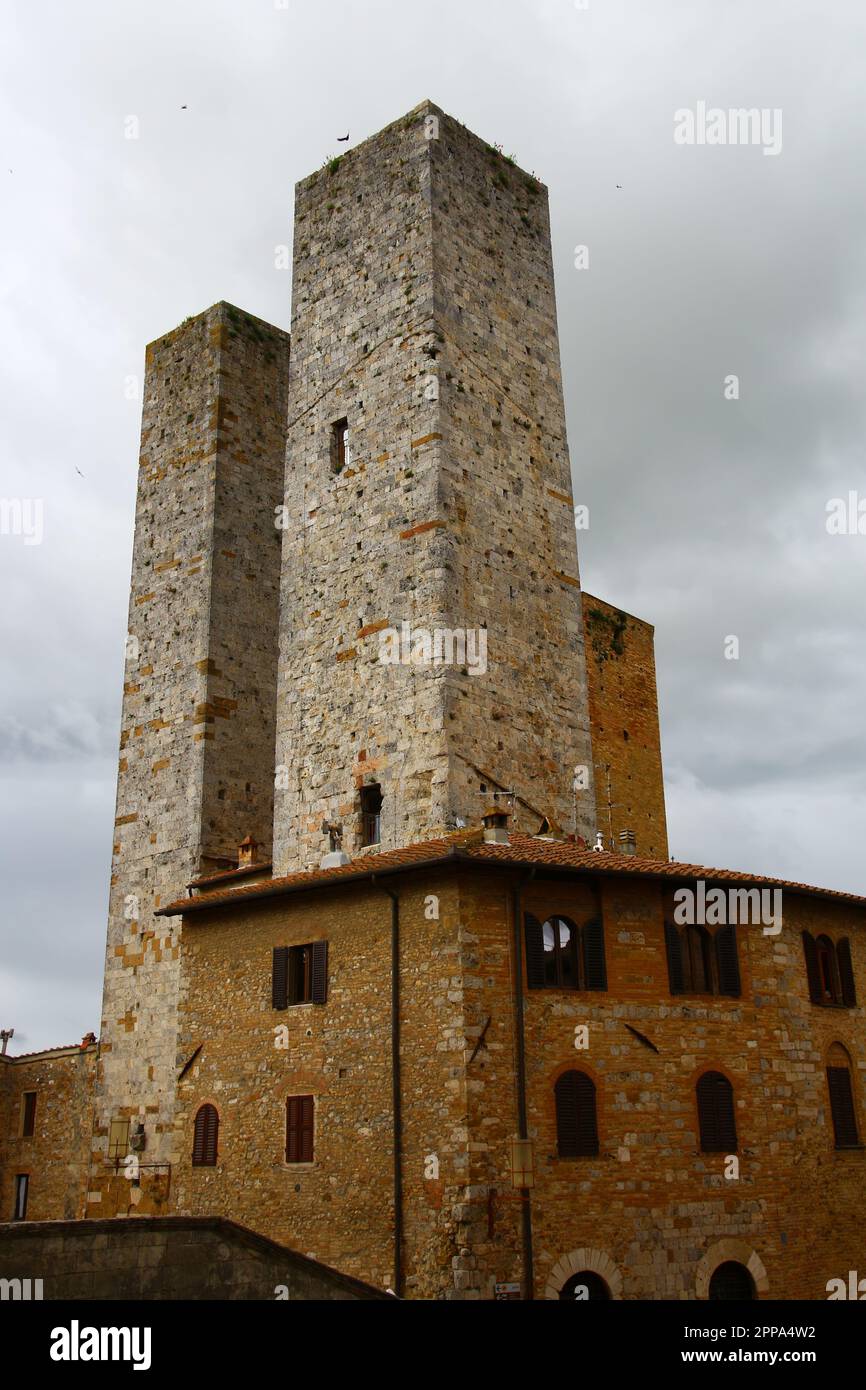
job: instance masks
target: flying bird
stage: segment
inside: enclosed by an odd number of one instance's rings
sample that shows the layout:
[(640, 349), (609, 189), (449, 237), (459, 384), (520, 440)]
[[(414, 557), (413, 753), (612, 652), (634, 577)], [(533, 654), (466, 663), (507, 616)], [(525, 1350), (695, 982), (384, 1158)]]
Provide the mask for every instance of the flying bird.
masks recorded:
[(184, 110), (188, 109), (186, 105), (182, 105), (180, 109)]
[(75, 470), (79, 475), (80, 476), (84, 477), (83, 473), (81, 473), (81, 471), (76, 465)]
[(620, 189), (624, 186), (617, 184), (615, 188)]
[(346, 142), (349, 140), (350, 132), (348, 132), (344, 137), (338, 137), (338, 142)]

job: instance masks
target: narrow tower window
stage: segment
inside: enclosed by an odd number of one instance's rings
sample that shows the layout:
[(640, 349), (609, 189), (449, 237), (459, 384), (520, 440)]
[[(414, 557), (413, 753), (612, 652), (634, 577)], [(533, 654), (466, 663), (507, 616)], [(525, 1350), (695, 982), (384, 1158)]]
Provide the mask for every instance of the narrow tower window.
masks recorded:
[(381, 787), (376, 783), (361, 789), (360, 799), (361, 803), (361, 846), (367, 846), (378, 845), (381, 841), (381, 811), (383, 799)]
[(331, 462), (332, 470), (339, 474), (350, 461), (349, 428), (347, 419), (343, 418), (332, 425), (331, 454)]

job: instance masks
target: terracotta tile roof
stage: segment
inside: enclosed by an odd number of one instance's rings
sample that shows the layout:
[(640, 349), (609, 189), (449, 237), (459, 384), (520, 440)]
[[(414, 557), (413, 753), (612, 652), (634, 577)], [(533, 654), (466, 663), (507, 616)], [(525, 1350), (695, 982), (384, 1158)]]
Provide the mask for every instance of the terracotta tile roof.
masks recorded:
[(0, 1054), (0, 1059), (12, 1063), (61, 1053), (82, 1052), (87, 1052), (97, 1047), (97, 1041), (83, 1045), (79, 1042), (67, 1045), (57, 1045), (53, 1047), (19, 1054)]
[(243, 888), (210, 892), (191, 898), (180, 899), (158, 910), (157, 916), (186, 915), (225, 905), (323, 887), (445, 862), (472, 863), (531, 868), (536, 866), (550, 869), (679, 881), (703, 880), (709, 883), (722, 883), (786, 889), (801, 894), (866, 906), (866, 897), (738, 871), (584, 849), (575, 843), (512, 833), (508, 844), (486, 844), (480, 828), (451, 834), (395, 850), (362, 856), (338, 867), (299, 872), (280, 878), (260, 881)]
[(239, 867), (222, 871), (194, 879), (187, 884), (187, 888), (198, 888), (221, 882), (242, 878), (272, 868), (271, 860)]

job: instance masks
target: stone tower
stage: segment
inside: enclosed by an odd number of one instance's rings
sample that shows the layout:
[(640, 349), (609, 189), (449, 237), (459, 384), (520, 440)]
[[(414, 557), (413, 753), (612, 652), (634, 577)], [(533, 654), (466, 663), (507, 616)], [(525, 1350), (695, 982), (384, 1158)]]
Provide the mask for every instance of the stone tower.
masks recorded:
[(297, 186), (290, 389), (281, 595), (274, 856), (276, 874), (319, 863), (328, 845), (322, 825), (341, 827), (343, 849), (403, 845), (477, 819), (495, 794), (513, 793), (514, 827), (535, 832), (546, 823), (589, 838), (595, 818), (580, 586), (561, 379), (546, 188), (428, 102)]
[(155, 342), (147, 353), (104, 994), (89, 1211), (97, 1216), (159, 1193), (159, 1169), (145, 1169), (150, 1180), (135, 1188), (106, 1165), (112, 1123), (117, 1153), (125, 1122), (144, 1123), (143, 1164), (167, 1164), (171, 1157), (171, 1128), (178, 1054), (179, 930), (152, 915), (200, 873), (236, 865), (238, 844), (249, 834), (260, 843), (262, 859), (270, 855), (273, 802), (273, 764), (280, 544), (274, 518), (282, 495), (289, 335), (227, 304), (219, 304)]

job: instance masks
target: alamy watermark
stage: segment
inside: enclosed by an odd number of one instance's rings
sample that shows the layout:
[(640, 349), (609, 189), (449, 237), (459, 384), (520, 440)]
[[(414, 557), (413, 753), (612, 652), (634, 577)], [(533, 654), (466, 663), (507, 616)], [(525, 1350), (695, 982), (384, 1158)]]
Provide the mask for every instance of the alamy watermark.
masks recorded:
[(674, 112), (674, 142), (679, 145), (750, 145), (761, 146), (764, 155), (776, 156), (782, 151), (782, 110), (778, 108), (732, 108), (727, 110), (708, 106), (704, 100), (698, 100), (695, 110), (680, 108)]
[(12, 498), (0, 497), (0, 535), (22, 537), (24, 545), (34, 546), (42, 543), (44, 531), (43, 518), (43, 500), (39, 498)]
[(382, 630), (379, 635), (379, 658), (383, 665), (462, 666), (473, 676), (485, 674), (487, 669), (487, 629), (430, 629), (413, 626), (405, 619), (399, 628), (393, 627)]
[(680, 888), (674, 892), (674, 920), (677, 925), (762, 925), (764, 936), (774, 936), (781, 932), (783, 922), (782, 907), (782, 890), (778, 888), (732, 888), (725, 890), (719, 887), (708, 888), (704, 880), (698, 880), (696, 889)]

